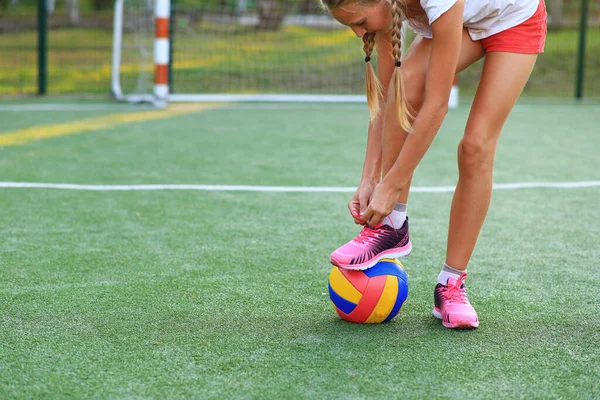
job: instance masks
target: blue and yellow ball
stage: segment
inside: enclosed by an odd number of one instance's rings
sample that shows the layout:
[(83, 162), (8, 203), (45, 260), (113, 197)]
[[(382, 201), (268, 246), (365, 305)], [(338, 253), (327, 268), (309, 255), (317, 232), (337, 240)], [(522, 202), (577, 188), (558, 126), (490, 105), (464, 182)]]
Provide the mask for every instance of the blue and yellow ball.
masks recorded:
[(356, 271), (339, 268), (334, 266), (329, 277), (329, 290), (330, 298), (337, 312), (342, 319), (355, 323), (378, 323), (390, 321), (399, 313), (408, 295), (408, 277), (401, 263), (395, 259), (383, 259), (373, 267), (363, 271)]

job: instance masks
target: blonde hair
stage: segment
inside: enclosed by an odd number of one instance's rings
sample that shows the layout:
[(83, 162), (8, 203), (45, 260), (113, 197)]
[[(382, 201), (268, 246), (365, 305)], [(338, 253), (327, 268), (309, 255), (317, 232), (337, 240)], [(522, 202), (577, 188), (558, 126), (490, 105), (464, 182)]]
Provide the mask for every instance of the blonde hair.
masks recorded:
[(391, 80), (391, 87), (400, 125), (406, 131), (412, 133), (413, 131), (411, 121), (415, 116), (407, 100), (401, 71), (400, 70), (402, 58), (402, 10), (400, 0), (391, 0), (392, 18), (393, 16), (392, 36), (393, 54), (395, 65)]
[[(393, 24), (392, 33), (393, 55), (395, 63), (395, 68), (392, 76), (391, 87), (400, 125), (406, 132), (412, 132), (412, 127), (410, 122), (413, 117), (413, 113), (407, 101), (401, 71), (400, 71), (402, 52), (402, 16), (403, 10), (401, 6), (400, 0), (387, 0), (391, 5)], [(366, 90), (367, 100), (371, 121), (375, 120), (380, 110), (380, 99), (383, 89), (381, 84), (375, 73), (371, 63), (371, 56), (375, 43), (376, 32), (366, 33), (363, 37), (363, 51), (365, 52), (366, 70)], [(355, 3), (365, 7), (382, 0), (319, 0), (322, 7), (329, 11), (336, 8), (340, 8), (348, 4)]]
[(366, 70), (366, 92), (367, 100), (371, 121), (375, 120), (380, 110), (380, 104), (379, 100), (383, 90), (382, 85), (378, 78), (370, 61), (372, 52), (375, 44), (375, 33), (366, 33), (363, 37), (363, 51), (365, 52)]

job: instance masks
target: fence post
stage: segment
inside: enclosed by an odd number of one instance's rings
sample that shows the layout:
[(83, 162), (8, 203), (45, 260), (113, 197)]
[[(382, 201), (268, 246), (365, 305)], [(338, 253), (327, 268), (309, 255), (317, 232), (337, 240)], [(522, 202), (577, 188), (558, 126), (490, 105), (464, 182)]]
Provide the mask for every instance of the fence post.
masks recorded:
[(38, 95), (45, 95), (47, 91), (47, 34), (48, 36), (47, 21), (48, 13), (46, 0), (38, 0)]
[(576, 99), (581, 100), (583, 97), (583, 93), (585, 58), (586, 36), (587, 27), (588, 7), (588, 0), (582, 0), (581, 4), (580, 27), (579, 38), (578, 59), (577, 66), (576, 89), (576, 94), (575, 92)]

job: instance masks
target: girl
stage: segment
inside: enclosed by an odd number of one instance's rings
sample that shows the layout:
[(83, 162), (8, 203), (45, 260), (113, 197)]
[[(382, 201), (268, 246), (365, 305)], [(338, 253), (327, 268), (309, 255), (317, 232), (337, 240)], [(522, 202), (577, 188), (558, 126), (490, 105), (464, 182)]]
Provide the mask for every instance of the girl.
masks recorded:
[[(483, 71), (462, 139), (458, 147), (459, 178), (451, 206), (446, 258), (435, 289), (433, 313), (447, 328), (476, 328), (479, 324), (477, 314), (468, 300), (464, 285), (466, 269), (488, 210), (491, 198), (494, 157), (501, 129), (530, 75), (539, 53), (543, 52), (546, 33), (546, 12), (543, 0), (319, 0), (334, 18), (351, 29), (363, 39), (367, 65), (367, 96), (371, 118), (369, 126), (366, 153), (360, 185), (348, 206), (355, 223), (365, 225), (358, 236), (332, 253), (330, 262), (342, 268), (363, 269), (371, 267), (384, 257), (405, 257), (411, 252), (406, 207), (413, 172), (432, 142), (444, 119), (454, 75), (485, 56)], [(401, 24), (404, 19), (418, 35), (405, 55), (401, 55)], [(375, 44), (377, 48), (377, 77), (369, 62)]]

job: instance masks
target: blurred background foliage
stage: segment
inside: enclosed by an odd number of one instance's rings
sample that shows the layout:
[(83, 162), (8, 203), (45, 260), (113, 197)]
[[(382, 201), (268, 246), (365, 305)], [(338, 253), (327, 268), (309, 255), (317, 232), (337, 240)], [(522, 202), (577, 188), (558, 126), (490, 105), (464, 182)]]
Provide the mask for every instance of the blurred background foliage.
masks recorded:
[[(172, 92), (204, 93), (362, 93), (364, 69), (361, 50), (362, 44), (348, 29), (339, 25), (322, 10), (316, 0), (173, 0), (173, 29)], [(48, 94), (90, 94), (109, 95), (111, 63), (114, 1), (110, 0), (48, 0)], [(600, 97), (600, 0), (548, 0), (549, 30), (545, 54), (541, 55), (524, 94), (531, 96), (558, 97), (574, 97), (577, 78), (577, 63), (582, 4), (587, 3), (586, 47), (584, 92), (586, 97)], [(0, 96), (37, 94), (38, 54), (38, 0), (0, 0)], [(124, 57), (121, 72), (124, 80), (137, 80), (141, 70), (151, 75), (152, 20), (146, 17), (144, 30), (133, 14), (126, 13), (124, 23)], [(482, 67), (479, 63), (460, 74), (460, 85), (463, 94), (473, 94)], [(152, 0), (124, 0), (128, 10), (142, 10), (151, 17)]]

